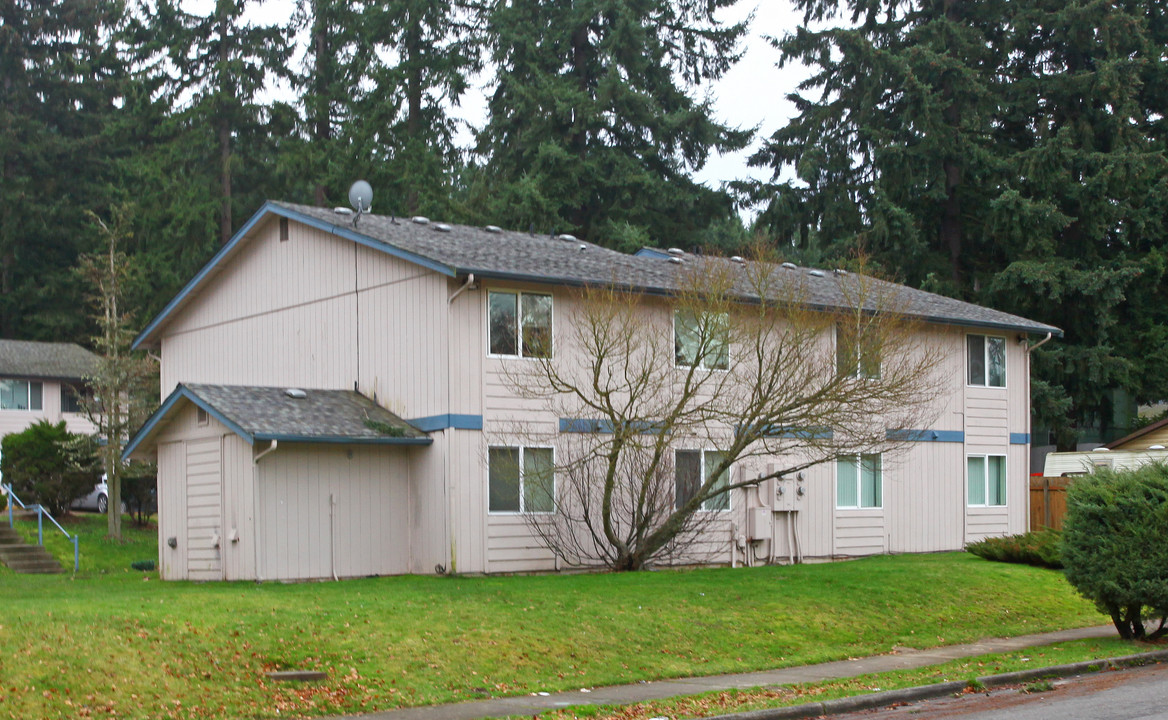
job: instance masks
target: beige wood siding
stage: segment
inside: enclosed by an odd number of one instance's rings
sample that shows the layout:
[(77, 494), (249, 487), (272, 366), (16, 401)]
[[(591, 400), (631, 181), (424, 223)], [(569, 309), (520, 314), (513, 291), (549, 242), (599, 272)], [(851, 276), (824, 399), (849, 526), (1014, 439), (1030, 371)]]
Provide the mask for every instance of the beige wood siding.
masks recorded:
[(1168, 425), (1155, 430), (1151, 431), (1120, 446), (1113, 449), (1118, 450), (1123, 450), (1136, 451), (1145, 450), (1151, 446), (1155, 445), (1159, 445), (1168, 447)]
[(261, 580), (321, 579), (335, 575), (343, 577), (408, 573), (410, 549), (409, 478), (409, 449), (365, 446), (283, 445), (256, 464), (258, 573)]

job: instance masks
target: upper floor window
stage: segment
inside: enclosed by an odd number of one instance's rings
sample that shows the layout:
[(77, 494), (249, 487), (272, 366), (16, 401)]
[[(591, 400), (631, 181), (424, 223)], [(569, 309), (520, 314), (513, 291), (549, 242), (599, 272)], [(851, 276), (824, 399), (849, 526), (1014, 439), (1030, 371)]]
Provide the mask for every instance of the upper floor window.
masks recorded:
[[(675, 507), (680, 508), (696, 495), (702, 486), (707, 482), (723, 460), (724, 453), (708, 450), (675, 450)], [(727, 491), (704, 500), (700, 509), (708, 511), (730, 511), (730, 497)], [(727, 472), (722, 472), (716, 478), (712, 486), (714, 490), (725, 487), (727, 481)]]
[(837, 481), (836, 508), (847, 509), (882, 508), (882, 456), (878, 453), (846, 456), (837, 459)]
[(837, 325), (836, 332), (837, 373), (844, 377), (860, 377), (870, 379), (879, 379), (881, 359), (879, 346), (863, 337), (858, 329), (842, 325)]
[(488, 451), (488, 508), (490, 512), (533, 513), (552, 513), (555, 507), (554, 466), (554, 452), (552, 448), (530, 447), (491, 447)]
[(967, 335), (968, 357), (968, 384), (977, 386), (1006, 387), (1006, 358), (1004, 337), (977, 335)]
[(541, 358), (550, 358), (552, 354), (552, 316), (553, 304), (551, 295), (520, 292), (490, 291), (488, 295), (489, 352), (493, 355)]
[(968, 481), (968, 506), (1006, 506), (1006, 457), (1002, 455), (972, 455), (967, 457)]
[(61, 387), (61, 413), (82, 413), (84, 409), (81, 399), (81, 390), (78, 386), (63, 384)]
[(43, 409), (43, 383), (35, 381), (1, 379), (0, 384), (0, 410), (30, 410), (39, 411)]
[(729, 319), (727, 313), (697, 313), (680, 309), (675, 312), (674, 324), (675, 342), (675, 361), (678, 366), (691, 367), (696, 364), (703, 368), (724, 370), (728, 368), (729, 342)]

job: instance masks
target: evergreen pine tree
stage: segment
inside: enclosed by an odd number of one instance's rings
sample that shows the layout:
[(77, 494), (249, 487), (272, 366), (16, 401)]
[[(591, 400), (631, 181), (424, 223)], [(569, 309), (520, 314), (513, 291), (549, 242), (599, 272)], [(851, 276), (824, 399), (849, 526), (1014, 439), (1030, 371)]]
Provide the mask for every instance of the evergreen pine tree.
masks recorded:
[(736, 150), (746, 145), (751, 133), (732, 129), (712, 119), (711, 101), (695, 97), (701, 84), (718, 79), (739, 58), (738, 46), (746, 24), (722, 24), (716, 12), (736, 0), (580, 0), (552, 3), (530, 0), (496, 3), (489, 17), (489, 40), (496, 69), (496, 85), (489, 102), (490, 119), (477, 140), (484, 164), (474, 178), (472, 205), (490, 221), (515, 227), (566, 232), (632, 250), (643, 241), (696, 246), (710, 221), (727, 215), (728, 195), (696, 183), (690, 175), (703, 166), (712, 150)]

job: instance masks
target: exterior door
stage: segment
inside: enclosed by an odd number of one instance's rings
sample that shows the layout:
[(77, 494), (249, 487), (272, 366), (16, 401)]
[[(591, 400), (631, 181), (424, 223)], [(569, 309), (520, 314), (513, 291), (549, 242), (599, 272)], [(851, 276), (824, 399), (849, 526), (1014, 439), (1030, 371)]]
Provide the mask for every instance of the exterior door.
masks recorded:
[(224, 579), (221, 547), (223, 542), (222, 479), (220, 444), (219, 437), (186, 441), (187, 505), (187, 557), (188, 579), (197, 581), (218, 580)]

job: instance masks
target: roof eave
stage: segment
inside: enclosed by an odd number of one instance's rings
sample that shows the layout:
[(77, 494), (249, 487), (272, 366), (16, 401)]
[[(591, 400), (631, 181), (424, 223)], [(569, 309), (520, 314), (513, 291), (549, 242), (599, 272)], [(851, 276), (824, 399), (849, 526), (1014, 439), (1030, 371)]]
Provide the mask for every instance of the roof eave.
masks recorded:
[(258, 441), (276, 441), (281, 443), (336, 444), (359, 445), (392, 445), (427, 446), (433, 444), (433, 439), (429, 437), (400, 437), (386, 436), (380, 437), (358, 436), (314, 436), (264, 433), (258, 433), (253, 437)]

